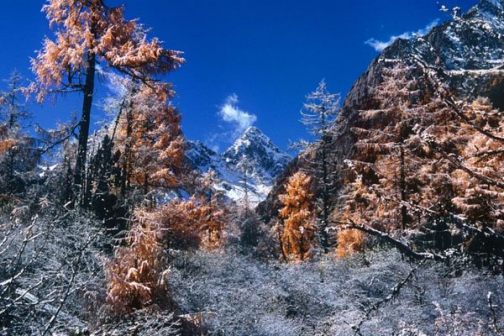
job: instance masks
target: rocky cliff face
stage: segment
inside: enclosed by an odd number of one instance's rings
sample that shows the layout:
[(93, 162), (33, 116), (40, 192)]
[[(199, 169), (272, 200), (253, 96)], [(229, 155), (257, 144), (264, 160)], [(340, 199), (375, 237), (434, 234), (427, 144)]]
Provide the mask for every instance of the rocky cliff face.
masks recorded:
[(503, 90), (504, 68), (504, 2), (500, 0), (482, 0), (479, 4), (470, 9), (467, 13), (437, 26), (425, 36), (418, 37), (408, 40), (400, 39), (384, 50), (384, 52), (372, 62), (368, 69), (356, 82), (349, 93), (345, 102), (345, 107), (349, 109), (356, 109), (365, 103), (371, 89), (380, 82), (382, 69), (389, 66), (399, 59), (411, 64), (416, 58), (420, 59), (430, 65), (438, 67), (444, 73), (446, 83), (461, 98), (475, 98), (481, 95), (490, 97), (498, 107), (504, 107), (504, 103), (498, 95)]
[[(454, 93), (456, 99), (471, 100), (479, 96), (489, 97), (495, 107), (504, 109), (504, 0), (482, 0), (466, 13), (435, 27), (426, 35), (407, 40), (398, 39), (371, 63), (367, 70), (354, 84), (346, 98), (341, 112), (335, 126), (336, 130), (333, 149), (341, 163), (352, 155), (355, 140), (349, 129), (358, 122), (360, 110), (374, 108), (371, 92), (381, 81), (384, 68), (390, 68), (399, 61), (409, 64), (414, 76), (422, 76), (417, 66), (418, 60), (435, 68), (446, 86)], [(275, 216), (278, 208), (278, 194), (282, 192), (282, 185), (288, 176), (302, 167), (304, 157), (317, 157), (317, 148), (310, 148), (300, 156), (278, 180), (265, 202), (259, 205), (258, 212), (267, 220)], [(421, 87), (423, 78), (418, 78)], [(333, 201), (338, 202), (336, 193)]]
[(214, 152), (202, 143), (189, 141), (187, 144), (186, 155), (191, 167), (201, 172), (205, 172), (211, 169), (217, 173), (221, 181), (216, 187), (224, 192), (227, 196), (235, 201), (241, 201), (244, 196), (246, 182), (249, 190), (249, 199), (252, 206), (264, 200), (274, 183), (276, 178), (285, 168), (292, 157), (281, 151), (262, 131), (255, 127), (249, 127), (230, 147), (221, 154)]

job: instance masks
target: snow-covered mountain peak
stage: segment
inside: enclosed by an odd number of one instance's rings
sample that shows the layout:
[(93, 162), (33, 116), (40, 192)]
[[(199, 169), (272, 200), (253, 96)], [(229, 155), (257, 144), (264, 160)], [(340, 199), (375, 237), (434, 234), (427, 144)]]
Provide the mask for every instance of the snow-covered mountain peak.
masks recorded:
[(279, 150), (266, 135), (260, 130), (256, 127), (250, 125), (244, 132), (225, 152), (224, 155), (230, 157), (235, 156), (238, 154), (243, 154), (243, 152), (251, 148), (256, 147), (266, 147)]
[(245, 171), (259, 181), (269, 184), (285, 167), (291, 158), (280, 150), (262, 131), (255, 127), (248, 127), (245, 131), (223, 154), (226, 164), (233, 169), (240, 171)]
[(213, 151), (199, 141), (187, 141), (186, 156), (190, 165), (195, 169), (204, 172), (213, 169), (223, 181), (216, 187), (223, 190), (232, 200), (239, 201), (244, 195), (244, 180), (246, 180), (249, 191), (249, 198), (254, 205), (265, 198), (276, 178), (285, 168), (292, 158), (282, 151), (260, 130), (256, 127), (249, 127), (236, 140), (232, 145), (221, 154)]
[(359, 108), (359, 104), (365, 104), (369, 97), (370, 89), (380, 83), (382, 68), (392, 67), (397, 61), (405, 62), (415, 68), (418, 60), (437, 68), (444, 74), (444, 79), (455, 95), (465, 99), (474, 99), (480, 96), (485, 96), (491, 99), (495, 107), (504, 108), (504, 100), (501, 93), (504, 88), (504, 0), (482, 0), (466, 13), (456, 17), (433, 28), (427, 35), (407, 40), (403, 39), (397, 40), (375, 59), (366, 72), (354, 85), (345, 102), (346, 107), (352, 109)]

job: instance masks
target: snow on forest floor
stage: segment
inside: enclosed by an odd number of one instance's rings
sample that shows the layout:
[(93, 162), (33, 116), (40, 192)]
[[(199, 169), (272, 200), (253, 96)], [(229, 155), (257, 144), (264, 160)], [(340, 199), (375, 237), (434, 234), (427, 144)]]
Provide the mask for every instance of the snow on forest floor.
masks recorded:
[[(387, 250), (369, 253), (341, 261), (330, 259), (293, 265), (272, 262), (268, 263), (236, 253), (181, 252), (174, 258), (171, 276), (171, 285), (175, 300), (184, 311), (193, 314), (200, 313), (211, 334), (217, 335), (354, 335), (352, 327), (360, 324), (361, 335), (498, 335), (504, 328), (504, 284), (502, 275), (486, 275), (480, 270), (455, 271), (454, 267), (436, 264), (412, 264), (402, 259), (398, 253)], [(397, 296), (391, 296), (388, 302), (379, 303), (391, 295), (393, 288), (410, 274), (411, 270), (417, 268)], [(380, 307), (369, 315), (369, 320), (363, 317), (376, 303)], [(490, 310), (489, 295), (493, 304)]]
[[(394, 250), (379, 250), (356, 255), (346, 260), (325, 259), (299, 264), (290, 264), (261, 260), (236, 252), (237, 246), (233, 244), (227, 250), (219, 252), (170, 252), (171, 272), (169, 276), (172, 295), (180, 313), (201, 318), (210, 335), (284, 336), (295, 335), (325, 336), (330, 335), (355, 335), (352, 326), (360, 326), (361, 336), (399, 335), (403, 336), (440, 335), (474, 336), (501, 335), (504, 330), (504, 276), (485, 274), (486, 270), (428, 262), (424, 264), (410, 263)], [(0, 319), (0, 335), (37, 335), (41, 334), (67, 287), (70, 280), (74, 279), (72, 289), (53, 328), (61, 335), (76, 335), (75, 330), (96, 329), (95, 335), (127, 335), (129, 329), (143, 327), (134, 332), (139, 335), (163, 334), (172, 336), (171, 324), (176, 319), (168, 312), (151, 313), (142, 312), (115, 322), (102, 321), (102, 310), (91, 298), (83, 300), (82, 293), (94, 294), (98, 303), (104, 300), (103, 246), (109, 239), (100, 233), (98, 242), (88, 246), (83, 245), (89, 238), (100, 232), (98, 223), (76, 213), (57, 221), (37, 220), (31, 225), (15, 225), (16, 230), (8, 236), (10, 248), (4, 246), (0, 254), (0, 281), (5, 285), (12, 261), (21, 260), (22, 268), (27, 270), (16, 279), (12, 292), (27, 291), (45, 305), (33, 305), (27, 296), (14, 295), (19, 302), (8, 313), (9, 322)], [(32, 237), (26, 246), (22, 260), (17, 257), (26, 232)], [(409, 275), (409, 279), (396, 295), (391, 295), (393, 288)], [(77, 259), (82, 261), (75, 278), (71, 276)], [(0, 296), (0, 305), (12, 303), (9, 296)], [(367, 320), (364, 315), (376, 304), (378, 309), (371, 311)], [(164, 331), (160, 333), (160, 324)]]

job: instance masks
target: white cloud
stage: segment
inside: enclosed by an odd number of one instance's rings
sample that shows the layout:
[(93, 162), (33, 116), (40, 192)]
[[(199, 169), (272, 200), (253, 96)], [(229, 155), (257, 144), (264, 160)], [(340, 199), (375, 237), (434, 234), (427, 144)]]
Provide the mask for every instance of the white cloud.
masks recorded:
[(425, 27), (414, 32), (405, 32), (399, 35), (394, 35), (390, 37), (387, 41), (381, 41), (374, 38), (368, 39), (365, 43), (373, 48), (377, 51), (380, 52), (390, 45), (399, 38), (404, 39), (409, 39), (417, 37), (426, 35), (433, 28), (439, 23), (439, 19), (436, 19), (430, 23)]
[(253, 125), (257, 120), (257, 116), (253, 114), (243, 110), (238, 107), (239, 100), (237, 94), (230, 94), (225, 100), (223, 105), (219, 107), (218, 114), (224, 123), (219, 124), (219, 131), (208, 136), (205, 142), (207, 146), (216, 152), (220, 152), (221, 147), (228, 145), (243, 133), (248, 127)]
[(233, 124), (235, 128), (236, 133), (241, 133), (247, 128), (255, 123), (257, 119), (256, 115), (252, 114), (240, 109), (237, 104), (239, 103), (238, 97), (235, 93), (226, 98), (225, 103), (220, 107), (219, 114), (223, 121)]

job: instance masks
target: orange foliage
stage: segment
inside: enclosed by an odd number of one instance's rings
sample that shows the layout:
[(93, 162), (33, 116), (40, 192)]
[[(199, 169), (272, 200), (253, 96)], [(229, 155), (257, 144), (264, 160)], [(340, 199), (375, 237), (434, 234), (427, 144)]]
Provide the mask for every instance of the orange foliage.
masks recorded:
[[(126, 246), (117, 248), (113, 259), (106, 266), (107, 288), (107, 303), (115, 313), (121, 314), (145, 307), (153, 303), (162, 304), (168, 304), (159, 300), (167, 300), (168, 296), (165, 278), (164, 248), (168, 245), (172, 247), (202, 247), (209, 250), (214, 250), (222, 246), (224, 227), (226, 220), (226, 213), (223, 206), (217, 199), (215, 195), (201, 194), (186, 201), (176, 200), (157, 208), (148, 211), (144, 209), (137, 210), (134, 215), (134, 222), (126, 239)], [(211, 176), (204, 181), (213, 181)]]
[(339, 231), (338, 236), (338, 245), (336, 251), (337, 257), (342, 258), (346, 257), (356, 252), (361, 252), (364, 247), (364, 236), (362, 232), (358, 230), (350, 229), (352, 230), (343, 230)]
[(160, 223), (167, 233), (166, 237), (170, 243), (179, 247), (202, 247), (207, 250), (214, 250), (219, 248), (223, 245), (224, 229), (226, 221), (226, 214), (222, 206), (214, 203), (208, 203), (194, 197), (186, 201), (174, 201), (160, 208), (157, 217)]
[(150, 214), (142, 210), (136, 213), (137, 218), (126, 239), (126, 246), (116, 248), (114, 259), (106, 265), (107, 291), (107, 302), (115, 313), (125, 313), (148, 306), (156, 300), (167, 297), (163, 256), (163, 251), (159, 242), (160, 230), (149, 218)]
[[(225, 206), (219, 199), (219, 194), (214, 192), (211, 188), (211, 184), (207, 184), (197, 195), (186, 201), (177, 200), (160, 207), (154, 215), (155, 221), (163, 229), (165, 240), (171, 245), (184, 248), (191, 247), (202, 247), (207, 250), (212, 250), (219, 249), (224, 244), (224, 233), (227, 220), (227, 211)], [(211, 173), (205, 176), (203, 184), (208, 183), (214, 179), (214, 175)]]
[(184, 156), (183, 152), (184, 142), (180, 126), (180, 116), (174, 107), (166, 103), (172, 94), (168, 85), (157, 84), (155, 87), (143, 85), (132, 90), (129, 99), (129, 106), (127, 111), (120, 116), (118, 127), (118, 134), (116, 138), (116, 143), (124, 154), (122, 161), (130, 183), (134, 185), (143, 186), (146, 190), (150, 187), (156, 187), (169, 188), (177, 185), (177, 176), (182, 169)]
[[(353, 124), (352, 132), (356, 139), (355, 150), (346, 162), (346, 168), (342, 175), (345, 187), (341, 197), (343, 206), (333, 214), (337, 222), (365, 224), (384, 231), (393, 231), (399, 229), (422, 229), (432, 224), (434, 218), (448, 218), (454, 215), (466, 219), (469, 224), (479, 227), (490, 227), (497, 229), (504, 227), (504, 152), (500, 138), (504, 138), (504, 122), (503, 113), (493, 108), (489, 100), (480, 98), (472, 103), (460, 103), (460, 113), (457, 113), (440, 98), (421, 96), (418, 83), (408, 78), (410, 71), (402, 65), (384, 71), (384, 81), (375, 91), (377, 108), (359, 112)], [(487, 136), (485, 132), (498, 138)]]
[(279, 212), (280, 216), (283, 220), (283, 231), (280, 238), (282, 251), (283, 255), (289, 260), (297, 261), (304, 260), (310, 257), (313, 241), (315, 228), (314, 225), (314, 216), (310, 208), (311, 206), (312, 195), (310, 192), (311, 178), (302, 172), (298, 172), (290, 177), (286, 186), (286, 194), (278, 196), (283, 206)]
[(17, 141), (13, 139), (0, 139), (0, 155), (4, 154), (11, 150), (11, 149), (15, 147), (18, 142), (19, 141)]
[(200, 231), (201, 231), (198, 213), (198, 203), (194, 197), (186, 201), (176, 200), (160, 207), (156, 213), (156, 220), (163, 229), (163, 241), (169, 246), (173, 248), (195, 248), (199, 247), (201, 242)]
[(384, 69), (383, 82), (374, 90), (376, 103), (376, 108), (359, 112), (359, 117), (351, 131), (356, 137), (355, 152), (347, 162), (347, 168), (343, 175), (344, 192), (342, 196), (344, 206), (336, 214), (336, 221), (349, 223), (354, 222), (369, 225), (383, 231), (391, 231), (399, 229), (416, 228), (424, 224), (425, 217), (418, 216), (418, 209), (436, 204), (440, 205), (445, 204), (447, 192), (438, 189), (444, 187), (448, 169), (447, 162), (440, 155), (436, 155), (424, 139), (424, 126), (430, 131), (438, 125), (443, 128), (442, 122), (450, 112), (440, 101), (434, 100), (425, 102), (421, 99), (417, 81), (409, 77), (412, 68), (399, 64), (390, 69)]
[(504, 230), (504, 188), (497, 183), (504, 185), (504, 158), (503, 143), (478, 132), (472, 125), (476, 126), (494, 135), (504, 138), (504, 116), (502, 112), (494, 109), (488, 99), (479, 98), (471, 104), (465, 106), (464, 114), (471, 124), (463, 123), (454, 138), (456, 139), (461, 162), (451, 174), (454, 197), (452, 201), (457, 210), (471, 222), (481, 227), (490, 226), (495, 229)]
[(6, 154), (8, 152), (13, 149), (17, 145), (20, 143), (20, 139), (15, 138), (20, 136), (19, 135), (12, 131), (7, 125), (1, 124), (0, 125), (0, 155)]
[(123, 7), (108, 8), (102, 0), (50, 0), (43, 7), (51, 26), (57, 27), (54, 41), (46, 37), (43, 47), (36, 59), (32, 60), (33, 69), (37, 76), (40, 85), (38, 99), (43, 100), (47, 90), (54, 86), (58, 87), (62, 85), (65, 89), (74, 88), (72, 81), (85, 69), (88, 57), (96, 57), (115, 69), (138, 78), (171, 71), (184, 62), (181, 52), (163, 49), (158, 39), (147, 40), (146, 31), (134, 20), (125, 20)]

